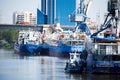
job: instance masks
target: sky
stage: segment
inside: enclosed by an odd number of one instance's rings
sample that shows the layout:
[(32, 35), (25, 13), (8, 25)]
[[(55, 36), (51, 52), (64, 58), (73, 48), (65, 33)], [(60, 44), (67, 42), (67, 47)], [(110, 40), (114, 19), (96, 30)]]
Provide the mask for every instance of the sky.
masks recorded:
[(92, 21), (98, 21), (98, 18), (95, 16), (99, 15), (100, 17), (100, 23), (103, 23), (104, 21), (104, 17), (105, 19), (104, 14), (107, 13), (107, 1), (109, 0), (92, 0), (91, 6), (90, 7), (88, 11), (88, 17), (91, 18)]
[[(12, 24), (13, 22), (13, 13), (16, 11), (20, 12), (22, 11), (26, 11), (36, 13), (37, 11), (38, 6), (40, 9), (40, 0), (0, 0), (0, 23), (4, 24), (4, 23), (8, 24)], [(92, 21), (96, 21), (97, 17), (96, 19), (97, 14), (100, 14), (101, 19), (100, 19), (102, 23), (104, 17), (104, 13), (108, 12), (107, 11), (107, 0), (92, 0), (92, 3), (90, 7), (88, 12), (88, 16)], [(67, 3), (66, 4), (67, 6)]]
[(23, 11), (33, 12), (36, 13), (37, 12), (37, 8), (40, 7), (40, 0), (0, 0), (0, 23), (4, 23), (11, 24), (13, 23), (13, 13), (16, 11), (20, 12)]

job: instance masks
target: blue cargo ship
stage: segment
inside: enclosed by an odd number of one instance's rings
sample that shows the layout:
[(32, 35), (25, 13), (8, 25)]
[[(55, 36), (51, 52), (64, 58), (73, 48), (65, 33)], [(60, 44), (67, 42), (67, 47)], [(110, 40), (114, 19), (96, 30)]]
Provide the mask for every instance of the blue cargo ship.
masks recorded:
[[(56, 46), (54, 45), (50, 45), (49, 48), (49, 52), (51, 56), (65, 57), (68, 57), (70, 52), (83, 52), (81, 51), (85, 50), (85, 44), (84, 40), (70, 40), (69, 42), (68, 40), (66, 44), (60, 43), (60, 41), (58, 41), (58, 45), (56, 42)], [(75, 43), (76, 43), (76, 44), (75, 45)]]
[(29, 31), (20, 31), (18, 36), (18, 40), (19, 41), (15, 42), (14, 46), (14, 50), (16, 54), (25, 55), (36, 55), (40, 54), (41, 50), (41, 45), (42, 47), (41, 42), (41, 40), (40, 35), (41, 37), (41, 32), (37, 31), (27, 30)]
[(87, 26), (87, 24), (86, 23), (82, 23), (78, 25), (77, 24), (76, 28), (73, 29), (75, 30), (65, 30), (61, 29), (60, 25), (52, 26), (53, 29), (54, 27), (54, 32), (50, 34), (46, 33), (45, 32), (45, 37), (43, 39), (45, 44), (48, 44), (45, 46), (44, 47), (49, 49), (49, 54), (50, 56), (63, 57), (69, 57), (69, 53), (74, 52), (78, 52), (82, 53), (82, 51), (86, 50), (86, 46), (89, 46), (85, 44), (87, 44), (91, 43), (90, 40), (91, 40), (90, 37), (85, 33), (90, 31), (89, 30), (87, 31), (86, 30), (81, 31), (82, 29), (79, 28), (86, 27), (83, 29), (88, 29)]

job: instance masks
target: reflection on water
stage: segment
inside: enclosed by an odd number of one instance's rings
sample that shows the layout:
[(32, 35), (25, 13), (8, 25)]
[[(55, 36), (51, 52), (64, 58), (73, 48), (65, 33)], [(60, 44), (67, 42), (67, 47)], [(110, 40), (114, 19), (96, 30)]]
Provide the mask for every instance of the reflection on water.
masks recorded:
[(20, 58), (12, 53), (14, 52), (12, 51), (0, 50), (0, 80), (118, 80), (120, 79), (119, 75), (101, 75), (85, 74), (69, 74), (64, 72), (64, 69), (66, 60), (64, 59), (62, 59), (54, 57), (47, 57), (43, 56), (33, 57), (26, 57)]
[(6, 59), (13, 58), (13, 50), (10, 50), (0, 49), (0, 59), (5, 59), (8, 58)]

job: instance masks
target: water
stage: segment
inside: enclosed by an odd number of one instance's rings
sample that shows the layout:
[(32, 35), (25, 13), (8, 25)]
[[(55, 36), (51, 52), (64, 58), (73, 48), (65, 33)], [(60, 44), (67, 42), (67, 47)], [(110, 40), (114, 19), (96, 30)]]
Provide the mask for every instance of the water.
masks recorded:
[(106, 74), (102, 75), (88, 74), (69, 74), (64, 72), (64, 70), (66, 59), (57, 58), (57, 57), (42, 56), (26, 57), (19, 57), (18, 55), (14, 55), (13, 52), (14, 51), (9, 51), (1, 49), (0, 52), (0, 80), (120, 80), (120, 75), (104, 75)]

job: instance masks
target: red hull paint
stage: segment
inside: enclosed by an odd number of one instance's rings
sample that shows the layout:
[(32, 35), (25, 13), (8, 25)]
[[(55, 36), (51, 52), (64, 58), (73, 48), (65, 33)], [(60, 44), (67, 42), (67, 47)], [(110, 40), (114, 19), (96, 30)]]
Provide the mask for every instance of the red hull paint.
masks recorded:
[(24, 55), (28, 55), (30, 53), (20, 52), (19, 52), (15, 50), (14, 51), (15, 54)]
[(55, 57), (65, 58), (69, 58), (70, 55), (68, 54), (61, 54), (57, 53), (49, 52), (49, 55)]
[[(30, 55), (30, 53), (23, 52), (19, 52), (15, 50), (14, 51), (15, 54), (24, 55)], [(31, 55), (37, 56), (41, 54), (39, 53), (35, 53)]]

